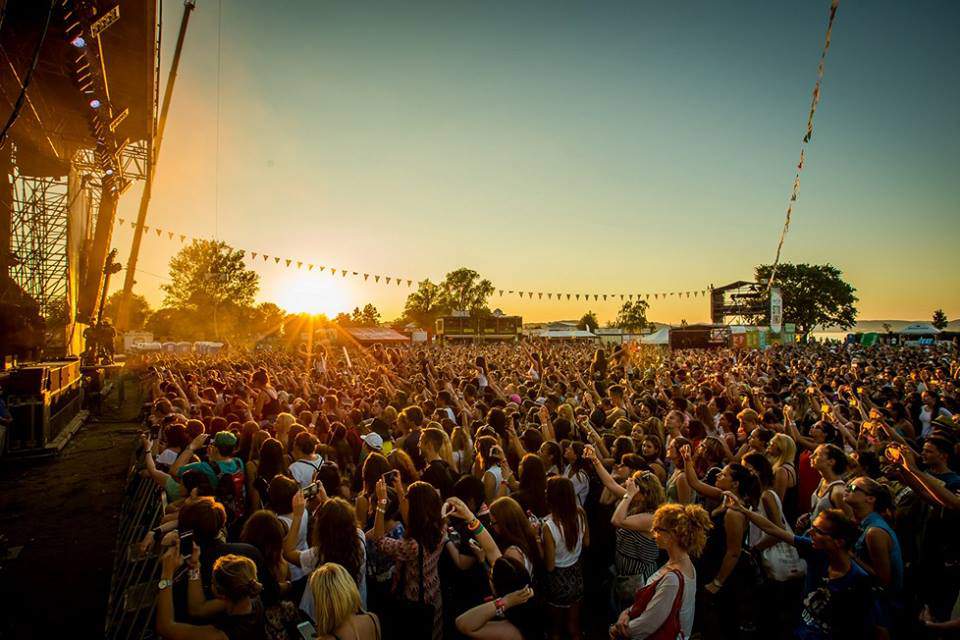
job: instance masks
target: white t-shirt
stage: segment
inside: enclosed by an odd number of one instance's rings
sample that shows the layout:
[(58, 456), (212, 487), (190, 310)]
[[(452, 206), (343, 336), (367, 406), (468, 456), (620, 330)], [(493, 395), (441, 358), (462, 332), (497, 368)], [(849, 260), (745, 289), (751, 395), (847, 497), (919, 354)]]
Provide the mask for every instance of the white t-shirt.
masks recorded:
[(323, 461), (321, 457), (317, 456), (315, 460), (297, 459), (290, 465), (289, 470), (294, 479), (297, 481), (301, 489), (305, 488), (313, 482), (314, 475), (319, 469)]
[(168, 467), (172, 466), (174, 462), (175, 462), (179, 455), (178, 453), (170, 449), (166, 449), (157, 456), (156, 461), (159, 464), (165, 465)]
[(585, 523), (583, 517), (579, 516), (578, 540), (573, 550), (569, 550), (563, 536), (563, 531), (554, 521), (552, 515), (549, 515), (541, 521), (549, 528), (555, 544), (555, 555), (554, 566), (557, 568), (563, 568), (573, 566), (578, 561), (581, 554), (584, 534), (584, 527)]
[[(667, 619), (672, 609), (680, 584), (676, 574), (662, 566), (660, 569), (648, 578), (645, 585), (649, 585), (664, 577), (643, 613), (629, 622), (630, 638), (645, 638), (659, 629)], [(696, 597), (696, 575), (695, 570), (693, 577), (681, 574), (684, 580), (684, 589), (679, 614), (679, 619), (683, 638), (688, 638), (692, 632)]]
[(580, 507), (583, 507), (588, 495), (589, 489), (589, 479), (584, 471), (580, 471), (570, 476), (571, 469), (571, 465), (567, 464), (564, 470), (564, 475), (570, 479), (572, 484)]
[[(359, 570), (359, 579), (358, 586), (361, 602), (361, 608), (365, 610), (367, 606), (366, 563), (366, 551), (365, 536), (363, 530), (357, 529), (357, 533), (361, 543), (361, 562)], [(319, 565), (319, 548), (312, 547), (305, 552), (302, 552), (300, 556), (301, 567), (306, 575), (310, 573)], [(300, 609), (308, 615), (311, 620), (315, 619), (314, 601), (312, 592), (307, 584), (300, 603)]]
[[(296, 549), (304, 553), (308, 550), (307, 539), (307, 535), (309, 526), (308, 513), (304, 511), (301, 520)], [(296, 580), (307, 574), (302, 569), (291, 563), (288, 563), (291, 582)], [(290, 515), (279, 515), (278, 519), (282, 521), (288, 529), (292, 526), (292, 514)]]

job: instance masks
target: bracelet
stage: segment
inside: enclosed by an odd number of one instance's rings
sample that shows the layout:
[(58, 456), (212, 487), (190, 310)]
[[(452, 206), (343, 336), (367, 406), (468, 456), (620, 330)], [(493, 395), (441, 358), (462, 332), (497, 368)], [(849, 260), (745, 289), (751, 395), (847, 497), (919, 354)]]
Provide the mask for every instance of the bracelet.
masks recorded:
[(721, 581), (720, 583), (717, 579), (714, 579), (710, 584), (717, 588), (718, 589), (722, 589), (724, 585)]
[(376, 511), (378, 513), (385, 514), (386, 510), (385, 508), (377, 506)]
[(467, 529), (472, 532), (476, 531), (482, 528), (482, 524), (478, 518), (474, 518), (474, 520), (467, 524)]
[(496, 616), (503, 617), (506, 609), (505, 604), (505, 600), (502, 598), (498, 598), (494, 601)]
[(379, 505), (385, 507), (388, 503), (388, 499), (381, 499), (377, 501)]
[(190, 569), (188, 573), (188, 579), (191, 581), (198, 581), (201, 579), (200, 575), (200, 571), (197, 567), (197, 569)]

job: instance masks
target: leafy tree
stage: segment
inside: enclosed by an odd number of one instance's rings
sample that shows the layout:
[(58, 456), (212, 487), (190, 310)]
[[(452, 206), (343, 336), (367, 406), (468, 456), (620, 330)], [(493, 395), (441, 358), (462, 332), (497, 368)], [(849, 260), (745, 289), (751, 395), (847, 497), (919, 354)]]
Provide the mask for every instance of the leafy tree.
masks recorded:
[(444, 306), (451, 311), (460, 310), (469, 311), (472, 316), (488, 314), (490, 312), (486, 299), (493, 295), (495, 288), (489, 280), (481, 278), (478, 272), (465, 268), (461, 268), (447, 274), (439, 286), (441, 290), (441, 299)]
[(185, 309), (202, 309), (209, 310), (228, 302), (239, 307), (248, 307), (252, 305), (259, 288), (259, 275), (246, 268), (243, 261), (243, 252), (232, 248), (220, 241), (198, 239), (182, 249), (171, 259), (169, 270), (171, 282), (160, 286), (165, 294), (164, 306)]
[(374, 327), (379, 326), (380, 314), (374, 305), (368, 303), (363, 308), (355, 307), (351, 316), (351, 325), (361, 327)]
[(337, 314), (333, 320), (334, 323), (342, 327), (350, 327), (355, 326), (354, 321), (350, 314), (344, 313), (346, 312), (342, 312)]
[[(143, 328), (147, 319), (151, 313), (150, 305), (144, 296), (137, 294), (131, 294), (127, 328), (134, 330)], [(104, 317), (109, 318), (114, 321), (118, 316), (121, 298), (123, 294), (122, 290), (116, 291), (107, 298), (104, 309)]]
[(587, 330), (594, 332), (600, 326), (596, 315), (593, 311), (589, 311), (582, 316), (577, 325), (579, 330)]
[(145, 323), (144, 328), (152, 333), (155, 340), (177, 340), (198, 339), (203, 336), (196, 326), (195, 312), (187, 309), (164, 307), (151, 314)]
[(886, 333), (888, 334), (892, 332), (892, 325), (889, 323), (883, 323), (882, 325), (885, 332)]
[[(843, 329), (849, 329), (855, 324), (857, 312), (855, 305), (858, 299), (855, 295), (856, 289), (842, 278), (842, 271), (829, 264), (822, 265), (794, 264), (779, 264), (776, 274), (775, 284), (782, 289), (784, 321), (796, 324), (798, 334), (805, 338), (817, 325), (838, 326)], [(756, 282), (767, 285), (771, 271), (771, 265), (760, 265), (755, 268)]]
[(443, 292), (439, 286), (428, 279), (418, 282), (418, 288), (407, 297), (404, 313), (405, 317), (427, 331), (432, 333), (437, 318), (449, 311), (443, 299)]
[(646, 312), (649, 306), (645, 300), (626, 301), (621, 307), (618, 313), (615, 325), (627, 331), (634, 332), (642, 332), (646, 330), (649, 324), (646, 316)]
[(947, 317), (945, 313), (942, 309), (938, 309), (933, 312), (932, 321), (933, 326), (939, 330), (943, 330), (947, 327), (949, 322)]

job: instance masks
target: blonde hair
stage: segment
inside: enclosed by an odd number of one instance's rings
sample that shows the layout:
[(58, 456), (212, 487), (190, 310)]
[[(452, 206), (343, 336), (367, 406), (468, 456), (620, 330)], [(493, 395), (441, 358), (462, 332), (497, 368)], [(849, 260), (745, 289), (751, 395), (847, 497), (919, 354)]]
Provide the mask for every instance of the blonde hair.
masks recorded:
[(776, 433), (771, 439), (769, 444), (775, 444), (779, 452), (776, 456), (771, 457), (771, 462), (774, 472), (787, 463), (793, 463), (796, 453), (796, 444), (792, 437), (786, 434), (780, 433)]
[(309, 587), (314, 599), (314, 610), (317, 635), (329, 635), (349, 620), (361, 607), (360, 595), (355, 581), (344, 567), (335, 563), (329, 562), (319, 566), (309, 577)]
[(573, 409), (571, 405), (567, 403), (564, 403), (559, 406), (557, 410), (558, 416), (563, 418), (569, 421), (572, 425), (576, 425), (576, 422)]
[(698, 505), (690, 504), (682, 505), (673, 503), (661, 505), (654, 514), (653, 521), (654, 530), (661, 529), (669, 533), (680, 547), (695, 557), (700, 555), (707, 541), (707, 533), (713, 526), (709, 516), (705, 509)]
[(666, 501), (665, 491), (658, 477), (650, 471), (638, 471), (632, 475), (630, 481), (636, 483), (639, 489), (631, 506), (634, 513), (652, 513), (661, 505)]
[(295, 416), (289, 413), (284, 412), (277, 415), (274, 425), (274, 428), (278, 435), (282, 433), (286, 433), (297, 421)]
[(235, 603), (246, 597), (257, 597), (263, 589), (261, 583), (257, 581), (257, 569), (253, 561), (243, 556), (228, 554), (217, 559), (214, 564), (212, 572), (212, 584), (216, 593)]

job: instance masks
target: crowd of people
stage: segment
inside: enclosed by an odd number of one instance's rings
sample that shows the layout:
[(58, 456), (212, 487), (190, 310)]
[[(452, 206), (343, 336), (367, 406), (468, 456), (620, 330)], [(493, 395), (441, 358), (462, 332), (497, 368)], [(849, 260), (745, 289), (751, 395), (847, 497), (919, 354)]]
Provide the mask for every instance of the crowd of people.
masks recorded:
[(141, 544), (162, 554), (162, 576), (157, 597), (156, 630), (163, 638), (295, 639), (476, 638), (495, 640), (558, 638), (944, 638), (960, 629), (960, 476), (955, 472), (960, 446), (960, 366), (954, 346), (907, 348), (807, 344), (756, 351), (700, 350), (667, 352), (645, 347), (522, 342), (344, 350), (238, 352), (214, 355), (148, 356), (139, 366), (147, 394), (144, 470), (167, 498), (163, 520)]

